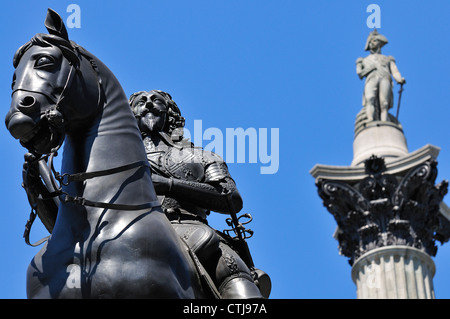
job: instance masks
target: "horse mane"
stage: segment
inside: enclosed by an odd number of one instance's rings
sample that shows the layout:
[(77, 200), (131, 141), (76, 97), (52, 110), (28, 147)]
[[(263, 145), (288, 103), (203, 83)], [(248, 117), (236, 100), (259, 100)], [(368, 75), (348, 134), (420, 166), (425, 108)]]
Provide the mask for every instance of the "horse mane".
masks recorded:
[(38, 33), (29, 41), (20, 47), (15, 53), (13, 59), (13, 65), (16, 69), (22, 57), (28, 49), (35, 45), (46, 47), (52, 46), (56, 46), (61, 50), (63, 54), (73, 65), (78, 66), (80, 62), (80, 60), (76, 52), (81, 47), (74, 42), (65, 39), (56, 35), (50, 34)]

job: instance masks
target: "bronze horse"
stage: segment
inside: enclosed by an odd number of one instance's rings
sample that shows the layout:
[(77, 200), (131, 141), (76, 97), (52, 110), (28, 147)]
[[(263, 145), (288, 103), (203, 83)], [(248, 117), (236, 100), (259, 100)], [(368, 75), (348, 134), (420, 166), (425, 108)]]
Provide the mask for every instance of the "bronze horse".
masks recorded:
[(60, 202), (57, 218), (50, 237), (43, 247), (32, 260), (27, 270), (27, 297), (32, 298), (198, 298), (207, 297), (196, 268), (196, 264), (185, 245), (175, 232), (159, 206), (152, 183), (142, 139), (123, 89), (113, 74), (99, 59), (69, 39), (63, 21), (57, 13), (49, 9), (45, 22), (49, 34), (37, 34), (16, 52), (14, 59), (15, 68), (11, 108), (6, 116), (6, 125), (12, 136), (37, 157), (54, 153), (65, 141), (61, 169), (65, 174), (57, 175), (62, 186), (58, 194)]

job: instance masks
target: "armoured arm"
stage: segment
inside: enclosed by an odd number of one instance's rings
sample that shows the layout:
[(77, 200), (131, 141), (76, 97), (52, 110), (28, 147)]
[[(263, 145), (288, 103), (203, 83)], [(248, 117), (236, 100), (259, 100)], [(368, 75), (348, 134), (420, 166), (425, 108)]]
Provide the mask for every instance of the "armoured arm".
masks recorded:
[(231, 197), (233, 208), (236, 213), (241, 210), (243, 206), (243, 202), (241, 197), (232, 178), (225, 172), (223, 167), (218, 167), (225, 164), (214, 163), (206, 167), (205, 181), (199, 182), (168, 178), (158, 175), (153, 175), (152, 179), (158, 195), (164, 195), (178, 199), (188, 201), (200, 207), (213, 211), (229, 215), (231, 208), (228, 202), (227, 196)]

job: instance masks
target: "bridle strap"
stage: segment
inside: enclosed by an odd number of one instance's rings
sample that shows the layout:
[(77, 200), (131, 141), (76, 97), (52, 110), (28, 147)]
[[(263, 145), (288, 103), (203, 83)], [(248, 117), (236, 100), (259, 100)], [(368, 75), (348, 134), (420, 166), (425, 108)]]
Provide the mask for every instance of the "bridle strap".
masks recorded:
[[(124, 165), (109, 169), (97, 171), (72, 174), (60, 174), (55, 171), (55, 178), (59, 181), (61, 185), (67, 186), (72, 182), (79, 182), (98, 177), (110, 175), (140, 167), (152, 168), (146, 160), (142, 161), (139, 161)], [(57, 192), (58, 196), (61, 195), (60, 200), (66, 203), (74, 203), (79, 205), (102, 208), (120, 210), (141, 210), (161, 206), (160, 202), (158, 200), (145, 203), (132, 205), (126, 204), (122, 204), (99, 202), (89, 200), (82, 197), (72, 196), (63, 191), (62, 192), (62, 187), (59, 187)], [(53, 164), (51, 161), (52, 170), (54, 173)]]
[(53, 97), (52, 95), (47, 92), (37, 91), (30, 89), (20, 87), (13, 90), (11, 94), (11, 96), (15, 94), (14, 93), (18, 91), (22, 91), (39, 94), (43, 95), (46, 97), (56, 105), (52, 107), (59, 110), (59, 106), (61, 102), (64, 98), (64, 94), (67, 89), (70, 85), (73, 79), (73, 77), (75, 66), (71, 64), (68, 75), (67, 76), (66, 81), (60, 93), (57, 97)]
[[(150, 169), (150, 164), (146, 161), (140, 161), (110, 169), (98, 171), (73, 174), (60, 174), (56, 172), (53, 166), (53, 159), (57, 154), (57, 149), (54, 149), (51, 154), (44, 155), (38, 159), (38, 161), (46, 157), (49, 157), (49, 162), (50, 170), (55, 176), (50, 176), (50, 178), (53, 188), (57, 190), (44, 196), (40, 193), (41, 199), (48, 199), (58, 197), (63, 203), (71, 203), (83, 206), (116, 210), (136, 211), (138, 210), (149, 209), (162, 206), (159, 200), (151, 201), (146, 203), (133, 205), (101, 202), (92, 201), (82, 197), (76, 196), (72, 196), (62, 190), (62, 187), (56, 185), (56, 180), (61, 184), (66, 186), (74, 181), (82, 181), (97, 177), (109, 175), (139, 167), (146, 167)], [(25, 226), (25, 230), (23, 236), (27, 245), (34, 247), (38, 246), (48, 240), (50, 236), (45, 237), (34, 243), (30, 243), (29, 237), (32, 225), (37, 215), (34, 207), (32, 207), (30, 216)], [(68, 178), (66, 182), (62, 182), (64, 178)]]
[(82, 181), (94, 178), (113, 174), (140, 167), (146, 167), (150, 168), (151, 167), (148, 161), (139, 161), (117, 167), (104, 170), (97, 171), (91, 172), (87, 172), (72, 174), (65, 173), (61, 175), (58, 173), (55, 174), (55, 178), (60, 181), (62, 185), (66, 186), (70, 183), (75, 181), (76, 182)]
[[(92, 201), (79, 196), (72, 196), (62, 190), (62, 187), (56, 185), (56, 180), (62, 185), (66, 186), (74, 181), (82, 181), (97, 177), (110, 175), (139, 167), (146, 167), (150, 169), (150, 164), (146, 161), (139, 161), (114, 168), (98, 171), (73, 174), (62, 174), (62, 175), (55, 171), (53, 164), (54, 157), (57, 156), (57, 149), (53, 149), (51, 153), (40, 157), (37, 161), (47, 157), (49, 158), (50, 171), (56, 176), (49, 176), (53, 187), (56, 191), (50, 193), (44, 196), (40, 195), (42, 199), (48, 199), (58, 197), (63, 203), (71, 203), (84, 206), (116, 210), (122, 210), (133, 211), (153, 208), (162, 206), (159, 200), (151, 201), (146, 203), (133, 205), (101, 202)], [(45, 237), (34, 243), (30, 243), (29, 237), (32, 225), (37, 215), (33, 206), (30, 215), (30, 216), (25, 226), (25, 230), (23, 236), (26, 243), (30, 246), (35, 247), (40, 245), (49, 239), (50, 236)], [(68, 181), (63, 181), (66, 177)]]
[(91, 68), (95, 74), (96, 75), (98, 91), (98, 99), (97, 103), (98, 107), (101, 104), (102, 100), (103, 88), (103, 84), (102, 77), (101, 77), (99, 69), (96, 62), (94, 58), (85, 52), (84, 48), (80, 46), (73, 42), (72, 41), (72, 46), (76, 52), (77, 52), (82, 56), (86, 58), (89, 61)]
[(98, 177), (110, 175), (140, 167), (145, 167), (149, 169), (151, 168), (148, 161), (139, 161), (109, 169), (90, 172), (87, 172), (72, 174), (65, 173), (61, 174), (55, 171), (53, 164), (53, 158), (56, 156), (54, 152), (50, 157), (49, 164), (51, 170), (55, 176), (55, 178), (60, 184), (61, 186), (53, 185), (57, 191), (51, 193), (49, 197), (59, 196), (60, 200), (66, 203), (72, 203), (84, 206), (86, 206), (119, 210), (141, 210), (161, 206), (160, 202), (158, 200), (145, 203), (132, 205), (130, 204), (121, 204), (100, 202), (92, 201), (83, 197), (73, 196), (62, 190), (62, 186), (67, 186), (72, 182), (79, 182)]
[(60, 200), (66, 203), (72, 203), (84, 206), (117, 210), (126, 210), (130, 211), (148, 209), (161, 206), (160, 202), (157, 200), (141, 204), (132, 205), (111, 203), (99, 202), (91, 201), (82, 197), (75, 197), (65, 194), (61, 197), (60, 195)]
[(28, 219), (26, 224), (25, 226), (25, 230), (23, 236), (24, 239), (27, 245), (34, 247), (36, 247), (40, 245), (49, 239), (50, 236), (47, 236), (41, 239), (34, 243), (31, 243), (29, 237), (31, 229), (31, 227), (37, 215), (36, 211), (32, 208), (29, 219)]

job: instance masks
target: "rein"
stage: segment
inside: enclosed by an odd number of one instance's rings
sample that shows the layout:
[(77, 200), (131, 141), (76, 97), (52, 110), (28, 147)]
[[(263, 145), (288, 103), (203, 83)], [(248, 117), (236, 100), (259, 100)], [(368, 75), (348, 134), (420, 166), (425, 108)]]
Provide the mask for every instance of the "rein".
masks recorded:
[(146, 167), (150, 169), (149, 161), (139, 161), (109, 169), (97, 171), (72, 174), (63, 173), (62, 175), (54, 170), (53, 163), (50, 164), (50, 168), (54, 174), (54, 178), (58, 181), (60, 185), (55, 192), (52, 193), (50, 197), (58, 196), (63, 203), (73, 203), (84, 206), (120, 210), (141, 210), (161, 206), (158, 200), (153, 201), (141, 204), (121, 204), (101, 202), (92, 201), (82, 197), (69, 195), (68, 193), (62, 190), (62, 185), (67, 186), (72, 182), (79, 182), (98, 177), (111, 175), (133, 169), (133, 168)]
[[(61, 186), (67, 186), (72, 182), (79, 182), (98, 177), (110, 175), (141, 167), (151, 168), (149, 162), (144, 160), (131, 163), (109, 169), (97, 171), (72, 174), (65, 173), (61, 174), (54, 169), (53, 160), (57, 155), (58, 148), (53, 150), (48, 154), (44, 155), (32, 162), (36, 162), (48, 158), (48, 166), (51, 173), (50, 178), (54, 191), (44, 196), (42, 194), (38, 195), (44, 200), (58, 197), (61, 202), (93, 207), (117, 210), (126, 210), (130, 211), (148, 209), (161, 206), (159, 200), (149, 202), (140, 204), (122, 204), (102, 202), (93, 201), (80, 196), (72, 196), (63, 190)], [(33, 244), (29, 243), (29, 236), (31, 229), (31, 227), (36, 217), (36, 208), (33, 204), (32, 207), (30, 217), (26, 224), (24, 234), (25, 242), (32, 247), (38, 246), (47, 240), (49, 236), (46, 237)]]
[[(93, 207), (117, 210), (126, 210), (130, 211), (148, 209), (161, 206), (158, 200), (140, 204), (119, 204), (93, 201), (80, 196), (73, 196), (62, 190), (63, 186), (67, 186), (72, 182), (79, 182), (98, 177), (110, 175), (141, 167), (147, 167), (151, 171), (151, 167), (147, 160), (139, 161), (104, 170), (71, 174), (65, 173), (61, 174), (55, 170), (53, 163), (54, 158), (58, 155), (58, 150), (62, 146), (65, 134), (62, 134), (61, 139), (57, 147), (53, 148), (48, 154), (44, 154), (30, 163), (31, 164), (36, 163), (41, 160), (48, 160), (48, 168), (51, 173), (49, 177), (54, 191), (44, 195), (39, 193), (39, 197), (44, 200), (58, 197), (61, 202)], [(61, 112), (60, 103), (64, 98), (64, 94), (66, 90), (72, 82), (74, 73), (73, 70), (80, 71), (72, 63), (64, 86), (56, 101), (45, 93), (41, 92), (34, 92), (46, 95), (56, 104), (43, 114), (47, 119), (50, 126), (59, 129), (63, 129), (64, 123), (64, 119)], [(99, 107), (103, 98), (102, 81), (95, 59), (81, 51), (79, 46), (74, 46), (75, 50), (89, 61), (92, 68), (96, 75), (99, 94), (97, 103)], [(44, 238), (33, 244), (29, 243), (29, 236), (32, 225), (36, 217), (36, 206), (30, 203), (32, 207), (29, 219), (25, 226), (24, 238), (27, 244), (34, 247), (39, 245), (46, 241), (50, 236)], [(20, 90), (30, 91), (22, 88)]]

